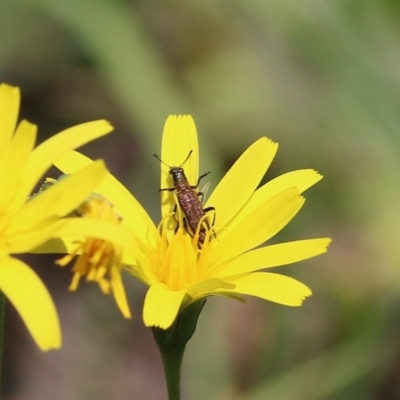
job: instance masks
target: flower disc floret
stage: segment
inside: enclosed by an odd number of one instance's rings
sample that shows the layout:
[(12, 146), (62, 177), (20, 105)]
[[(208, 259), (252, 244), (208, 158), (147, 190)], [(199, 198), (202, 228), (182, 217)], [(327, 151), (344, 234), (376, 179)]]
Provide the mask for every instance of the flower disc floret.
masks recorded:
[[(69, 290), (73, 292), (77, 290), (81, 278), (86, 276), (87, 281), (96, 282), (104, 294), (108, 294), (112, 291), (116, 301), (123, 315), (127, 318), (132, 317), (130, 312), (121, 278), (121, 273), (123, 257), (123, 248), (117, 244), (112, 242), (94, 237), (88, 237), (81, 240), (76, 240), (76, 248), (55, 263), (63, 267), (76, 258), (73, 268), (73, 278)], [(115, 226), (120, 224), (121, 218), (115, 211), (112, 204), (99, 194), (93, 193), (75, 210), (75, 213), (84, 218), (106, 222)]]

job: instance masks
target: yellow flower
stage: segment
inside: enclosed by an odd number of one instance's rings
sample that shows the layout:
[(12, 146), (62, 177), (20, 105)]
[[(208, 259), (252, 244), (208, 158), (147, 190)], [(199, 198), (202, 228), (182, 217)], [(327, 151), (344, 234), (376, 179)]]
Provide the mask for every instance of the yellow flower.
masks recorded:
[[(176, 219), (182, 221), (182, 211), (173, 212), (176, 202), (176, 193), (172, 191), (162, 191), (162, 221), (158, 230), (146, 212), (129, 191), (109, 173), (95, 191), (110, 200), (115, 206), (115, 211), (124, 218), (122, 222), (136, 237), (135, 260), (126, 255), (128, 248), (124, 248), (123, 262), (132, 274), (149, 286), (144, 305), (144, 325), (167, 329), (172, 325), (180, 310), (197, 300), (212, 295), (217, 295), (240, 298), (244, 295), (249, 295), (289, 306), (299, 306), (311, 292), (309, 288), (300, 282), (287, 276), (261, 270), (297, 262), (324, 253), (331, 240), (327, 238), (310, 239), (258, 247), (270, 239), (289, 223), (304, 204), (304, 199), (300, 194), (320, 180), (322, 176), (310, 169), (294, 171), (281, 175), (257, 189), (277, 150), (277, 144), (266, 138), (261, 138), (248, 148), (231, 168), (213, 192), (204, 207), (212, 206), (216, 209), (207, 216), (210, 229), (206, 228), (206, 239), (200, 247), (197, 234), (190, 236), (183, 222), (177, 227)], [(169, 116), (164, 128), (161, 157), (161, 188), (171, 188), (172, 184), (168, 166), (178, 166), (192, 153), (183, 166), (190, 185), (196, 185), (198, 178), (198, 145), (196, 129), (191, 116)], [(76, 152), (70, 152), (56, 161), (56, 166), (66, 173), (74, 173), (91, 163), (90, 159)]]
[(78, 206), (98, 184), (107, 172), (102, 162), (95, 162), (75, 175), (68, 177), (58, 184), (28, 200), (29, 196), (39, 180), (56, 159), (65, 153), (111, 131), (112, 127), (105, 121), (95, 121), (70, 128), (56, 135), (34, 148), (37, 130), (36, 126), (24, 120), (17, 124), (20, 101), (20, 90), (1, 83), (0, 88), (0, 175), (1, 179), (0, 190), (0, 289), (16, 308), (39, 347), (43, 350), (61, 347), (61, 335), (58, 317), (52, 300), (45, 286), (29, 266), (11, 255), (30, 251), (50, 238), (71, 230), (75, 231), (75, 227), (60, 219)]
[[(123, 256), (123, 247), (117, 243), (95, 237), (87, 237), (81, 240), (76, 240), (76, 246), (74, 250), (55, 263), (63, 267), (76, 257), (76, 259), (73, 269), (74, 274), (69, 290), (76, 291), (78, 287), (80, 279), (86, 275), (88, 281), (92, 281), (97, 282), (103, 293), (107, 295), (112, 291), (117, 304), (122, 313), (125, 318), (131, 318), (130, 310), (127, 301), (121, 275)], [(102, 196), (94, 193), (89, 196), (79, 208), (74, 211), (84, 218), (102, 221), (113, 225), (113, 227), (118, 227), (121, 221), (121, 217), (114, 211), (113, 205)], [(121, 237), (120, 231), (115, 237)], [(131, 239), (135, 238), (128, 237), (128, 244)]]

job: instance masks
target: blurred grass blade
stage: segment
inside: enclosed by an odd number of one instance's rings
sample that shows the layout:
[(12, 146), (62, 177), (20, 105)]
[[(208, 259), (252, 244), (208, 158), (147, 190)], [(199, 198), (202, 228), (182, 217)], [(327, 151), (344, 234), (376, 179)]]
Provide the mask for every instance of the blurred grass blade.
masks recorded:
[[(371, 338), (370, 335), (362, 334), (360, 336), (336, 347), (272, 380), (255, 390), (251, 394), (241, 397), (240, 400), (288, 399), (293, 400), (320, 400), (328, 398), (339, 398), (339, 392), (361, 379), (367, 382), (367, 376), (382, 370), (385, 366), (389, 366), (391, 362), (397, 355), (393, 350), (395, 346), (388, 340), (382, 342), (382, 338)], [(364, 385), (366, 389), (368, 385)]]
[(38, 5), (64, 23), (82, 42), (88, 52), (98, 63), (97, 68), (103, 75), (110, 88), (115, 94), (125, 112), (126, 116), (138, 127), (146, 144), (153, 150), (159, 148), (159, 134), (167, 116), (172, 113), (189, 113), (187, 102), (180, 90), (178, 85), (174, 82), (166, 64), (157, 48), (146, 33), (145, 27), (136, 12), (134, 5), (130, 6), (128, 2), (119, 2), (112, 0), (81, 0), (59, 1), (31, 0), (31, 2)]

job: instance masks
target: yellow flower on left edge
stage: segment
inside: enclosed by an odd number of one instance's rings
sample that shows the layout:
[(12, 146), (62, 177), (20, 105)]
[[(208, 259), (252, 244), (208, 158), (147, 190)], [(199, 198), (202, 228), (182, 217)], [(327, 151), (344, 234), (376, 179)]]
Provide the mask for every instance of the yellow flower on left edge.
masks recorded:
[(107, 122), (102, 120), (81, 124), (61, 132), (34, 148), (37, 131), (37, 126), (24, 120), (17, 124), (20, 102), (20, 89), (1, 83), (0, 88), (0, 289), (18, 311), (35, 341), (43, 351), (61, 347), (61, 334), (59, 321), (54, 304), (44, 284), (29, 266), (11, 255), (28, 252), (48, 240), (63, 234), (65, 228), (71, 229), (67, 220), (60, 219), (79, 206), (105, 176), (106, 170), (103, 161), (94, 162), (90, 167), (68, 177), (39, 195), (28, 198), (43, 175), (56, 159), (65, 153), (112, 131), (112, 126)]

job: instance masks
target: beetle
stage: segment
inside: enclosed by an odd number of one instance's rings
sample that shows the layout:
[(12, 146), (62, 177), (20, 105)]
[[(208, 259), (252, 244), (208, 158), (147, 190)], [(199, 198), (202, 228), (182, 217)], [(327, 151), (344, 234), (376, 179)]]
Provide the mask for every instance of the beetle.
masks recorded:
[(203, 193), (196, 190), (199, 185), (201, 180), (211, 172), (208, 172), (200, 176), (196, 185), (190, 185), (184, 171), (183, 166), (192, 153), (192, 149), (186, 158), (180, 166), (169, 166), (164, 162), (155, 154), (152, 155), (169, 168), (169, 172), (171, 176), (174, 186), (169, 188), (161, 188), (160, 191), (175, 191), (176, 193), (178, 202), (184, 215), (183, 222), (188, 233), (193, 237), (198, 230), (198, 246), (201, 248), (205, 241), (207, 232), (211, 227), (209, 221), (206, 216), (206, 212), (215, 211), (215, 207), (209, 207), (203, 208), (203, 204), (201, 198), (203, 197)]

